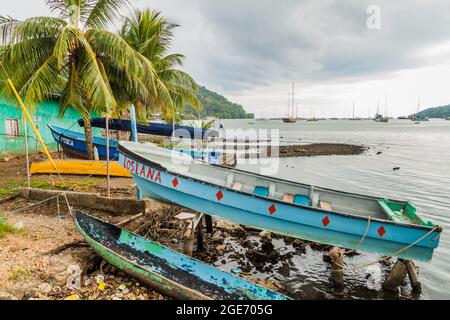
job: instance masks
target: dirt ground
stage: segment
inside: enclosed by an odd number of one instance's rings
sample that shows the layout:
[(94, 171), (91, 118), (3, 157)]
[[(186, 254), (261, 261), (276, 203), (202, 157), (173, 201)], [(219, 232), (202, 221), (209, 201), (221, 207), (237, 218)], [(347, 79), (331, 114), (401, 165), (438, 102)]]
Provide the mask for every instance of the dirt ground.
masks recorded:
[[(151, 300), (167, 298), (148, 288), (112, 267), (102, 262), (92, 249), (80, 242), (82, 238), (75, 229), (66, 208), (60, 208), (64, 218), (58, 217), (57, 208), (54, 203), (36, 206), (24, 211), (14, 212), (15, 210), (29, 206), (34, 203), (21, 199), (17, 199), (0, 205), (0, 215), (5, 219), (7, 223), (15, 227), (16, 231), (0, 239), (0, 299), (17, 300), (37, 299), (48, 300), (70, 299), (101, 300)], [(83, 210), (112, 223), (116, 223), (128, 217), (111, 217), (103, 212)], [(71, 268), (81, 270), (80, 285), (75, 287), (69, 285), (71, 280)], [(64, 245), (78, 242), (76, 246), (72, 246), (67, 249), (52, 253), (51, 251)], [(99, 289), (99, 283), (104, 283), (105, 287)]]
[[(58, 210), (55, 203), (47, 203), (28, 208), (37, 203), (18, 198), (0, 205), (0, 215), (17, 230), (0, 239), (0, 299), (17, 300), (39, 299), (46, 300), (74, 299), (91, 300), (154, 300), (169, 299), (116, 269), (102, 260), (92, 249), (83, 243), (81, 237), (74, 228), (71, 218), (66, 208), (60, 207), (63, 217), (58, 217)], [(256, 230), (247, 230), (240, 226), (231, 224), (219, 220), (214, 222), (214, 234), (209, 234), (203, 229), (203, 247), (200, 251), (197, 243), (194, 247), (194, 257), (207, 263), (219, 265), (231, 260), (236, 261), (238, 265), (238, 274), (248, 280), (278, 291), (284, 292), (283, 286), (275, 280), (264, 280), (257, 276), (258, 271), (289, 259), (292, 255), (279, 254), (272, 244), (271, 235), (266, 233), (261, 234)], [(183, 253), (183, 236), (190, 222), (175, 218), (176, 214), (187, 211), (178, 207), (165, 205), (154, 202), (152, 213), (127, 224), (124, 228)], [(130, 217), (124, 216), (113, 217), (101, 211), (81, 209), (85, 212), (111, 223), (116, 224)], [(298, 254), (304, 254), (306, 245), (304, 241), (290, 239)], [(246, 250), (240, 254), (235, 253), (232, 247), (226, 242), (230, 239), (239, 243)], [(78, 286), (74, 287), (72, 273), (74, 269), (80, 269), (81, 275)], [(246, 241), (249, 236), (258, 237), (260, 241)], [(328, 250), (327, 246), (317, 246), (317, 250)], [(77, 245), (63, 249), (65, 245), (74, 243)]]

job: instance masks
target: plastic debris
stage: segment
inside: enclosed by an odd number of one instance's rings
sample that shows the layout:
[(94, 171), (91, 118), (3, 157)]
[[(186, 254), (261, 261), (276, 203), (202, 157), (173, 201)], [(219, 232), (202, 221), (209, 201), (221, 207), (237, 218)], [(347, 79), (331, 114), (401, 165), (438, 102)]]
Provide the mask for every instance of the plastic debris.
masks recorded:
[(65, 300), (70, 300), (74, 301), (75, 300), (79, 300), (79, 298), (77, 294), (76, 294), (69, 296), (64, 299)]
[(101, 282), (104, 282), (105, 278), (104, 276), (99, 274), (100, 275), (96, 275), (95, 277), (95, 281), (97, 282), (97, 284), (103, 283)]
[(98, 290), (102, 291), (102, 292), (104, 291), (106, 287), (106, 283), (105, 282), (101, 282), (98, 286)]
[(125, 291), (127, 289), (126, 285), (122, 284), (117, 288), (121, 291)]

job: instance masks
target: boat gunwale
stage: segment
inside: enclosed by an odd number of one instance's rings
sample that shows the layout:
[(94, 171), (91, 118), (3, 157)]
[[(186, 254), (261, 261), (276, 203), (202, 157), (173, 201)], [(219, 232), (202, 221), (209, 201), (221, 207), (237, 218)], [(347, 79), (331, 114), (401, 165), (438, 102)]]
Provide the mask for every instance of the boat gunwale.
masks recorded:
[[(160, 164), (146, 158), (127, 148), (119, 141), (118, 148), (119, 153), (132, 157), (154, 168), (173, 175), (177, 177), (181, 177), (195, 182), (219, 188), (219, 189), (263, 200), (285, 205), (296, 208), (306, 209), (322, 213), (334, 214), (339, 216), (366, 221), (370, 218), (365, 218), (361, 216), (335, 211), (330, 211), (294, 203), (290, 203), (277, 199), (262, 196), (240, 190), (235, 190), (229, 187), (220, 185), (210, 182), (199, 180), (196, 178), (187, 176), (183, 174), (170, 171)], [(434, 228), (436, 228), (436, 233), (440, 234), (443, 230), (441, 226), (435, 225), (434, 227), (410, 224), (377, 218), (371, 218), (371, 222), (375, 222), (384, 223), (407, 228), (412, 228), (430, 231)], [(308, 186), (300, 183), (294, 183), (281, 179), (269, 177), (219, 165), (214, 165), (214, 166), (229, 170), (265, 178), (282, 182), (287, 182), (293, 185)], [(382, 198), (379, 198), (346, 192), (317, 187), (316, 189), (360, 197), (379, 200)], [(387, 200), (395, 202), (404, 203), (404, 201), (399, 201), (388, 199)], [(316, 186), (310, 185), (311, 188)], [(132, 171), (131, 175), (135, 175)]]
[[(159, 243), (149, 240), (130, 231), (116, 226), (78, 210), (75, 210), (73, 216), (76, 227), (81, 233), (106, 250), (117, 257), (144, 271), (155, 275), (168, 282), (173, 286), (186, 291), (191, 292), (196, 296), (205, 300), (214, 300), (214, 298), (209, 297), (198, 291), (184, 286), (164, 276), (152, 271), (146, 269), (115, 251), (89, 236), (82, 226), (78, 223), (77, 215), (84, 215), (91, 219), (99, 221), (101, 223), (108, 224), (115, 228), (142, 239), (147, 242), (151, 242), (158, 246), (170, 251), (177, 253), (175, 254), (183, 255), (183, 254)], [(217, 268), (193, 257), (186, 256), (191, 260), (200, 264), (208, 266), (220, 273), (224, 273), (230, 276), (252, 285), (268, 292), (273, 292), (282, 297), (286, 298), (287, 301), (293, 299), (277, 291), (269, 289), (258, 284), (248, 281), (229, 272)], [(249, 298), (247, 297), (248, 300), (256, 300)], [(124, 245), (128, 246), (130, 245), (126, 244)]]

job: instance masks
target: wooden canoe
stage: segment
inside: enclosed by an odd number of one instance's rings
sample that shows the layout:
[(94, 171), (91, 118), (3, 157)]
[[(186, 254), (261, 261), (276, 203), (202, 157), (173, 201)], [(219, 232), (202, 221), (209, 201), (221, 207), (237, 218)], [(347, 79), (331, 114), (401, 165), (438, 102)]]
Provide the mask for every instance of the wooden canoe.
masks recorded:
[(74, 223), (86, 242), (101, 256), (112, 265), (138, 279), (165, 295), (178, 299), (201, 300), (244, 300), (248, 299), (257, 300), (288, 300), (286, 296), (243, 279), (165, 247), (120, 228), (80, 212), (74, 212)]

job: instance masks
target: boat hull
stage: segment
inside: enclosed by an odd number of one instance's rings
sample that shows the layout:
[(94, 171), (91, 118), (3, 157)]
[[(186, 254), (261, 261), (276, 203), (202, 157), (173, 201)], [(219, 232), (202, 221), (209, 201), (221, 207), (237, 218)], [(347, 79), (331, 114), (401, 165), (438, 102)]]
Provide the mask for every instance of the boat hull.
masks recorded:
[[(155, 163), (148, 162), (127, 152), (125, 155), (121, 149), (119, 161), (132, 175), (139, 189), (144, 196), (173, 203), (210, 215), (248, 226), (257, 228), (292, 237), (350, 249), (361, 250), (386, 255), (394, 255), (402, 258), (427, 261), (431, 260), (434, 248), (438, 247), (440, 231), (430, 232), (431, 228), (423, 228), (411, 225), (397, 224), (387, 221), (368, 220), (361, 218), (303, 206), (298, 206), (254, 195), (251, 195), (210, 184), (169, 172)], [(427, 237), (410, 248), (400, 253), (396, 252), (415, 242), (428, 233)]]
[(283, 295), (240, 278), (162, 246), (117, 227), (82, 213), (75, 211), (74, 218), (75, 226), (89, 245), (100, 255), (111, 264), (145, 283), (164, 294), (177, 299), (204, 300), (214, 299), (219, 300), (242, 300), (246, 299), (265, 300), (287, 300), (288, 298)]
[[(206, 140), (212, 137), (219, 137), (219, 131), (211, 129), (193, 128), (194, 127), (176, 125), (175, 128), (177, 134), (184, 138), (189, 139)], [(171, 137), (173, 134), (173, 125), (169, 124), (152, 122), (148, 125), (137, 124), (137, 129), (138, 133), (151, 135)], [(110, 119), (109, 124), (109, 129), (111, 130), (126, 131), (131, 132), (132, 125), (130, 120), (118, 119)], [(95, 118), (91, 120), (91, 126), (106, 129), (106, 118)], [(82, 128), (84, 125), (84, 120), (77, 121)]]
[[(52, 125), (48, 125), (54, 139), (61, 147), (64, 153), (74, 158), (89, 160), (87, 149), (85, 135), (77, 132), (57, 127)], [(203, 151), (179, 149), (178, 152), (189, 155), (194, 158), (206, 161), (212, 164), (216, 164), (220, 163), (222, 155), (220, 152), (214, 151)], [(106, 160), (107, 156), (106, 151), (106, 139), (99, 137), (94, 137), (93, 139), (94, 147), (97, 149), (100, 160)], [(117, 141), (110, 139), (109, 151), (111, 160), (118, 160), (119, 154), (117, 147)]]
[[(84, 134), (50, 125), (48, 125), (54, 139), (61, 147), (64, 153), (78, 159), (89, 159), (87, 148), (86, 141)], [(100, 160), (106, 160), (107, 156), (106, 139), (98, 137), (94, 137), (93, 142), (95, 148), (97, 149)], [(110, 139), (109, 154), (111, 160), (117, 160), (119, 154), (117, 148), (117, 141)]]

